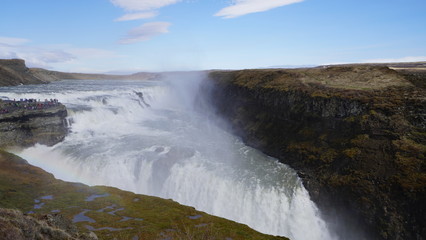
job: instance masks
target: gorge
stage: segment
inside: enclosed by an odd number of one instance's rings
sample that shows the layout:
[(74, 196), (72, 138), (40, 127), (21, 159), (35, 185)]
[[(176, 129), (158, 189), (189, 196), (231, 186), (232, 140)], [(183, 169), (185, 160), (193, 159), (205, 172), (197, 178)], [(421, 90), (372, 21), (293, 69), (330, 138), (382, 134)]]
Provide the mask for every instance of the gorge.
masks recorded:
[[(212, 87), (211, 100), (219, 114), (227, 117), (231, 121), (236, 133), (249, 145), (261, 150), (296, 169), (313, 199), (331, 222), (339, 222), (356, 229), (355, 231), (370, 239), (422, 239), (425, 235), (425, 202), (426, 96), (424, 87), (425, 75), (417, 72), (413, 75), (405, 75), (383, 66), (352, 65), (354, 66), (333, 66), (315, 69), (279, 70), (253, 70), (218, 72), (210, 73)], [(344, 240), (352, 237), (343, 235)]]
[(422, 72), (397, 72), (385, 66), (352, 65), (289, 70), (275, 69), (164, 74), (154, 75), (157, 81), (109, 80), (79, 80), (55, 81), (50, 84), (2, 88), (0, 94), (4, 98), (58, 98), (68, 109), (69, 133), (63, 141), (53, 146), (38, 145), (16, 152), (19, 156), (65, 180), (81, 182), (92, 185), (109, 185), (134, 192), (170, 198), (204, 211), (243, 222), (260, 231), (300, 239), (422, 239), (425, 234), (424, 220), (425, 180), (425, 101), (424, 76)]

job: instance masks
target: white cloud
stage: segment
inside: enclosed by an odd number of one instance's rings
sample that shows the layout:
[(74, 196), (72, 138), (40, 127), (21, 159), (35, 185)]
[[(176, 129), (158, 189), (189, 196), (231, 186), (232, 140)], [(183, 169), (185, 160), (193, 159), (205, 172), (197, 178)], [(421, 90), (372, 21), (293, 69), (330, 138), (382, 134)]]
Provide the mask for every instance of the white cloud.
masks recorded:
[(413, 62), (426, 61), (426, 56), (406, 56), (408, 57), (396, 58), (391, 58), (375, 59), (371, 59), (363, 61), (363, 62), (368, 63), (381, 63), (398, 62)]
[(121, 17), (116, 19), (115, 21), (126, 21), (142, 19), (146, 19), (156, 17), (158, 14), (159, 13), (155, 11), (152, 11), (148, 12), (142, 12), (132, 13), (126, 14)]
[(127, 11), (144, 11), (156, 9), (169, 5), (174, 4), (181, 1), (182, 0), (110, 0), (113, 4), (126, 10)]
[(168, 29), (171, 24), (172, 23), (164, 22), (150, 22), (152, 23), (147, 23), (140, 26), (129, 31), (127, 35), (123, 38), (120, 41), (121, 44), (128, 44), (148, 40), (155, 36), (162, 34), (169, 33)]
[(102, 49), (92, 48), (68, 48), (66, 51), (73, 55), (77, 58), (98, 58), (111, 57), (115, 57), (118, 55), (117, 54), (111, 51)]
[(16, 38), (4, 37), (0, 37), (0, 44), (16, 46), (14, 45), (20, 45), (25, 43), (30, 42), (30, 40), (21, 38)]
[(113, 59), (117, 59), (120, 56), (113, 52), (108, 50), (93, 48), (76, 48), (70, 45), (59, 45), (35, 46), (26, 44), (31, 40), (16, 38), (0, 37), (0, 58), (7, 59), (17, 58), (24, 59), (28, 67), (34, 67), (54, 69), (62, 65), (66, 66), (69, 65), (90, 65), (97, 61), (101, 61)]
[(232, 5), (222, 9), (217, 13), (216, 12), (215, 16), (226, 18), (233, 18), (241, 16), (252, 13), (267, 11), (275, 8), (296, 3), (304, 1), (305, 0), (234, 0)]
[(48, 68), (51, 64), (71, 61), (76, 58), (72, 54), (62, 50), (57, 49), (53, 49), (41, 48), (23, 45), (0, 45), (0, 58), (9, 59), (14, 58), (18, 58), (26, 60), (27, 66), (31, 67), (35, 67)]

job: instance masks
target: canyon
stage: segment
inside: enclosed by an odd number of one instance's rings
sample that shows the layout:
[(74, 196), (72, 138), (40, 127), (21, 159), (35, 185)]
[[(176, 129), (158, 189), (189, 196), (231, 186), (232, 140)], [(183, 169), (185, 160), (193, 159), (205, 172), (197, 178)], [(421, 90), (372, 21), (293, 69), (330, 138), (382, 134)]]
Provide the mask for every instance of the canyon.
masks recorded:
[[(240, 137), (245, 143), (286, 164), (296, 170), (311, 198), (318, 206), (322, 214), (342, 239), (423, 239), (426, 234), (425, 220), (426, 182), (426, 80), (425, 62), (418, 63), (380, 64), (353, 64), (300, 69), (269, 69), (226, 71), (208, 71), (198, 94), (199, 109), (203, 108), (202, 102), (213, 107), (215, 115), (225, 119), (230, 125), (227, 130)], [(29, 119), (24, 113), (4, 114), (0, 116), (1, 146), (16, 145), (29, 146), (37, 142), (51, 146), (62, 140), (66, 133), (65, 114), (63, 105), (46, 111), (32, 112)], [(23, 60), (1, 60), (0, 65), (0, 84), (5, 85), (36, 84), (65, 79), (109, 79), (115, 76), (92, 74), (70, 74), (38, 69), (27, 69)], [(150, 72), (124, 76), (119, 79), (157, 79), (162, 75)]]

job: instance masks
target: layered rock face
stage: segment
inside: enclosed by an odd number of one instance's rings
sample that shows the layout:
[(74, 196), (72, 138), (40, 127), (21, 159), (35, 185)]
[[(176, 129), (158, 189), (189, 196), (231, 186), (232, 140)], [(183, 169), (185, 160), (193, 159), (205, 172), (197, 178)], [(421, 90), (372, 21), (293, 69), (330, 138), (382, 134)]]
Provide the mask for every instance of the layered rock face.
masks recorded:
[(338, 230), (343, 239), (423, 239), (426, 234), (425, 220), (426, 183), (426, 92), (418, 83), (424, 81), (416, 77), (416, 84), (410, 83), (411, 78), (383, 66), (339, 66), (313, 69), (281, 70), (255, 70), (210, 72), (210, 80), (204, 90), (211, 92), (210, 99), (218, 114), (230, 120), (233, 129), (248, 144), (276, 158), (297, 170), (312, 198), (318, 205), (327, 219), (337, 221), (347, 228)]
[[(61, 141), (65, 136), (67, 132), (67, 128), (65, 119), (68, 114), (64, 105), (58, 104), (56, 106), (44, 109), (31, 110), (23, 109), (14, 110), (8, 113), (0, 113), (0, 147), (15, 146), (27, 147), (38, 143), (46, 145), (53, 145)], [(3, 104), (0, 101), (0, 106)]]

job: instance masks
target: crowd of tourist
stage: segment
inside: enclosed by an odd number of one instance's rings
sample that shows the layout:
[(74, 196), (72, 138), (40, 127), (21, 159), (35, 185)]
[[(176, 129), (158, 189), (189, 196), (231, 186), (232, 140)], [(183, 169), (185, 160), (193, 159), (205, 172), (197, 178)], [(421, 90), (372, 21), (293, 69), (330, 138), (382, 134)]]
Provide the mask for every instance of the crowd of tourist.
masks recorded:
[(20, 99), (18, 100), (14, 99), (12, 100), (0, 100), (0, 114), (4, 114), (13, 112), (14, 111), (23, 109), (28, 110), (38, 110), (45, 109), (57, 106), (59, 105), (59, 101), (56, 99), (46, 99), (43, 101), (39, 99)]

